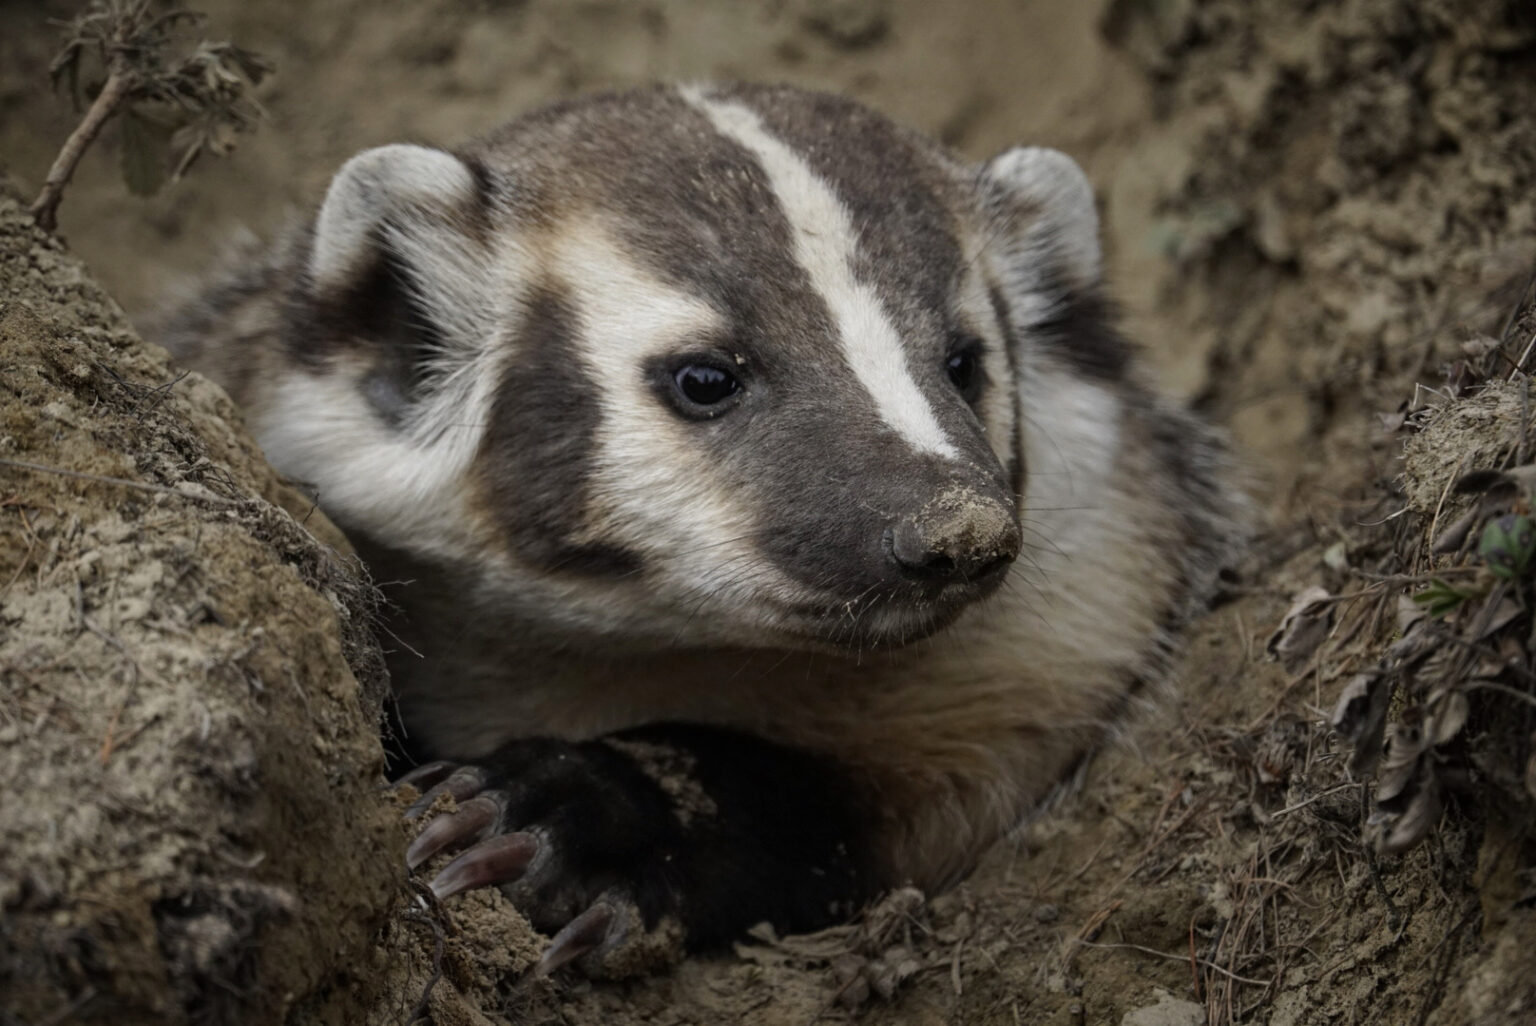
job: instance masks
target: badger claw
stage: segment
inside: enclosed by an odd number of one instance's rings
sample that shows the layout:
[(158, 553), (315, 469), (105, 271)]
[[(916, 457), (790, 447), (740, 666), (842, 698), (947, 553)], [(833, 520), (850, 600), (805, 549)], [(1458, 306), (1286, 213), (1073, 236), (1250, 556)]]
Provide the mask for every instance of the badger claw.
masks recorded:
[(393, 782), (391, 786), (397, 788), (408, 785), (422, 791), (426, 790), (439, 783), (457, 767), (455, 763), (444, 761), (435, 761), (417, 767)]
[(440, 901), (463, 891), (490, 885), (515, 882), (521, 878), (539, 852), (540, 846), (537, 838), (526, 832), (516, 832), (490, 838), (477, 844), (456, 858), (433, 879), (428, 886)]
[(607, 903), (599, 902), (577, 916), (564, 926), (554, 937), (535, 968), (535, 976), (546, 976), (562, 966), (611, 941), (611, 935), (622, 920)]
[[(543, 975), (573, 963), (589, 973), (631, 975), (666, 963), (681, 941), (676, 925), (679, 902), (671, 881), (684, 851), (682, 832), (669, 795), (621, 748), (603, 743), (529, 739), (507, 743), (480, 765), (438, 764), (416, 770), (406, 781), (432, 785), (406, 811), (408, 818), (428, 818), (404, 854), (409, 869), (416, 873), (440, 856), (455, 855), (427, 884), (441, 902), (473, 889), (496, 886), (539, 932), (555, 937), (535, 969)], [(458, 807), (436, 815), (427, 814), (443, 795), (454, 796)]]
[(411, 820), (417, 818), (430, 808), (441, 794), (446, 793), (450, 795), (458, 802), (463, 802), (479, 793), (486, 785), (486, 773), (477, 767), (462, 767), (453, 770), (447, 777), (424, 792), (406, 811), (405, 818)]
[(496, 819), (500, 809), (494, 801), (486, 797), (477, 797), (466, 801), (453, 812), (440, 815), (425, 827), (406, 850), (406, 866), (412, 870), (439, 852), (457, 850), (465, 847), (477, 839)]

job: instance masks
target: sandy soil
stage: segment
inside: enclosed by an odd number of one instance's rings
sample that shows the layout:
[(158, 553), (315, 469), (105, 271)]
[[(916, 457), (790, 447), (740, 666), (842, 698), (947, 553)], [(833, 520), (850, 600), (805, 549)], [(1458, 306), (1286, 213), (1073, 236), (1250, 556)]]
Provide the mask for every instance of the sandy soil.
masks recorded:
[[(524, 979), (531, 939), (496, 896), (417, 919), (388, 858), (333, 850), (357, 832), (269, 845), (281, 865), (251, 875), (262, 883), (307, 872), (307, 861), (376, 870), (324, 954), (315, 933), (292, 949), (313, 958), (286, 1005), (277, 998), (240, 1021), (405, 1021), (438, 967), (428, 1007), (436, 1022), (799, 1024), (858, 1016), (875, 1024), (1515, 1023), (1536, 1013), (1523, 955), (1535, 940), (1528, 808), (1491, 802), (1477, 787), (1455, 801), (1431, 840), (1401, 855), (1373, 857), (1361, 834), (1369, 802), (1327, 717), (1357, 665), (1393, 639), (1391, 616), (1358, 628), (1359, 650), (1336, 644), (1352, 613), (1330, 622), (1328, 657), (1290, 670), (1266, 657), (1265, 643), (1301, 587), (1318, 584), (1340, 595), (1423, 569), (1421, 545), (1439, 510), (1411, 504), (1395, 484), (1404, 433), (1423, 428), (1421, 383), (1457, 395), (1469, 338), (1505, 340), (1536, 252), (1536, 19), (1525, 5), (1495, 0), (1305, 0), (926, 4), (916, 0), (576, 2), (390, 3), (209, 0), (213, 29), (273, 57), (280, 71), (261, 95), (272, 119), (234, 155), (148, 202), (124, 195), (109, 134), (64, 202), (62, 232), (112, 294), (139, 316), (245, 228), (262, 232), (314, 197), (338, 162), (364, 145), (403, 139), (449, 142), (559, 94), (662, 77), (737, 76), (843, 89), (979, 157), (1021, 140), (1060, 146), (1080, 158), (1100, 188), (1114, 282), (1163, 382), (1232, 426), (1272, 525), (1231, 597), (1194, 633), (1178, 700), (1096, 764), (1081, 795), (997, 849), (964, 888), (931, 901), (899, 893), (859, 925), (808, 938), (753, 937), (728, 956), (689, 961), (667, 976), (618, 984)], [(34, 7), (0, 10), (0, 146), (15, 176), (36, 184), (70, 119), (44, 87), (51, 40)], [(89, 748), (129, 730), (149, 772), (182, 751), (124, 707), (121, 717), (99, 709), (58, 745)], [(312, 785), (385, 835), (388, 806), (357, 779)], [(265, 931), (296, 920), (268, 890), (236, 900)], [(1444, 494), (1467, 453), (1417, 468), (1411, 492)], [(33, 580), (26, 534), (0, 547), (0, 579)], [(288, 698), (287, 713), (252, 705), (233, 722), (309, 730)], [(2, 477), (0, 503), (29, 518), (61, 496), (23, 494)], [(155, 811), (153, 776), (124, 776), (123, 809)], [(62, 720), (31, 704), (11, 707), (1, 730)], [(129, 462), (98, 471), (177, 485), (187, 478)], [(43, 827), (7, 807), (0, 825), (37, 846)], [(126, 687), (109, 645), (87, 632), (116, 688)], [(1507, 459), (1528, 423), (1509, 428), (1485, 459)], [(129, 380), (159, 385), (175, 375), (141, 363)], [(372, 756), (360, 747), (344, 764), (365, 776)], [(78, 640), (67, 610), (53, 636)], [(60, 993), (80, 1002), (89, 972)], [(61, 841), (73, 853), (91, 832)]]
[[(3, 482), (0, 486), (0, 776), (8, 783), (0, 803), (0, 987), (9, 1016), (25, 1023), (110, 1002), (120, 1021), (159, 1021), (183, 1008), (189, 1018), (227, 1022), (236, 1008), (269, 1018), (319, 983), (333, 952), (365, 952), (403, 882), (396, 857), (403, 831), (374, 797), (380, 764), (377, 728), (385, 680), (369, 627), (373, 596), (346, 556), (314, 539), (344, 540), (298, 493), (278, 480), (241, 429), (230, 399), (207, 381), (179, 377), (160, 350), (144, 347), (74, 258), (40, 234), (16, 199), (0, 193), (0, 326)], [(282, 955), (255, 957), (255, 937)]]

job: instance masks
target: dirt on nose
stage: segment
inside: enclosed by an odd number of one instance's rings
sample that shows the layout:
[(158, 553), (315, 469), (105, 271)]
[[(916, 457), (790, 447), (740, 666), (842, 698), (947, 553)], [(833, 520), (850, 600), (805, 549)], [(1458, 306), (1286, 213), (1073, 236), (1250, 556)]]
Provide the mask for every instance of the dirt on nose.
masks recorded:
[(934, 546), (952, 554), (966, 553), (977, 562), (1016, 558), (1021, 542), (1021, 534), (1016, 515), (1010, 505), (972, 487), (961, 484), (951, 484), (928, 501), (913, 519), (924, 537), (932, 539)]

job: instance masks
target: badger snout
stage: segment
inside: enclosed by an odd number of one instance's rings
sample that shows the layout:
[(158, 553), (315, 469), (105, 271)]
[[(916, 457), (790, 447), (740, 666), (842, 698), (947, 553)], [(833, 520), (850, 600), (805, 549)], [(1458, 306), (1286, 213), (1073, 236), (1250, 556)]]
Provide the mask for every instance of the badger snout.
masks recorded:
[(986, 584), (1013, 563), (1021, 548), (1021, 530), (1014, 510), (1009, 505), (971, 489), (955, 487), (941, 493), (916, 512), (901, 516), (886, 528), (883, 541), (887, 555), (903, 577), (917, 582)]
[(813, 467), (821, 472), (796, 477), (797, 501), (780, 503), (780, 529), (764, 533), (764, 552), (806, 589), (783, 607), (787, 626), (795, 633), (853, 652), (910, 644), (934, 635), (1001, 587), (1024, 546), (1014, 483), (978, 437), (971, 459), (918, 459), (894, 446), (871, 445), (858, 451), (856, 461), (828, 470), (825, 464), (795, 463), (796, 472)]

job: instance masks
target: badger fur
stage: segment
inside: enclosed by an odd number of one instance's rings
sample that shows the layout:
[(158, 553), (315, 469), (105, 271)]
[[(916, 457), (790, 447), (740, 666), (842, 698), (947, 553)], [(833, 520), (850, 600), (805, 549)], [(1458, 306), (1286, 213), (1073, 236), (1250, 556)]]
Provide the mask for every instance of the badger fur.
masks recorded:
[(169, 320), (162, 337), (187, 363), (222, 382), (242, 405), (269, 458), (351, 533), (397, 607), (391, 673), (408, 737), (434, 760), (410, 779), (460, 798), (459, 811), (430, 824), (409, 859), (468, 849), (433, 880), (439, 895), (498, 883), (555, 939), (545, 967), (675, 923), (695, 946), (719, 943), (759, 919), (794, 930), (832, 923), (893, 884), (944, 889), (1075, 769), (1168, 673), (1178, 630), (1205, 602), (1240, 533), (1220, 442), (1203, 422), (1152, 395), (1106, 315), (1093, 191), (1075, 163), (1056, 151), (1018, 147), (976, 167), (848, 100), (783, 87), (663, 87), (573, 100), (526, 116), (453, 151), (399, 144), (362, 152), (338, 172), (316, 216), (264, 252), (250, 254)]

